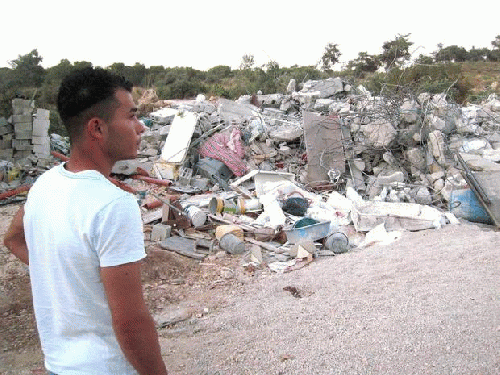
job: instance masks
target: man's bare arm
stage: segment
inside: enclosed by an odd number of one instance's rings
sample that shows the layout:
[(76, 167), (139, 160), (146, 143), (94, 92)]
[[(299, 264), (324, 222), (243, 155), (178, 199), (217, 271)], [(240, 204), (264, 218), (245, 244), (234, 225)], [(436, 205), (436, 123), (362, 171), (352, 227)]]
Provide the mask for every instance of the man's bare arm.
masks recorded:
[(16, 256), (25, 264), (29, 264), (29, 257), (27, 245), (25, 240), (25, 236), (23, 220), (24, 214), (24, 206), (21, 206), (13, 218), (13, 219), (7, 232), (4, 237), (4, 245)]
[(140, 262), (135, 262), (118, 266), (101, 268), (101, 276), (108, 299), (113, 321), (113, 327), (119, 343), (126, 357), (140, 375), (166, 375), (167, 371), (161, 356), (161, 351), (154, 322), (144, 301), (141, 280)]

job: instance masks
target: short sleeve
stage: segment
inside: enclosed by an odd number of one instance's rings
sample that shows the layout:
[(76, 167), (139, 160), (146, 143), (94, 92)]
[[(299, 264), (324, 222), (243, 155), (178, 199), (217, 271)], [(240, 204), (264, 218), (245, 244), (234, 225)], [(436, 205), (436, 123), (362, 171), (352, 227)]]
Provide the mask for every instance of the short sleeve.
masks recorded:
[(139, 207), (135, 199), (132, 195), (128, 194), (120, 197), (105, 206), (99, 213), (96, 218), (94, 240), (95, 248), (99, 261), (101, 267), (106, 267), (115, 266), (127, 263), (139, 261), (145, 257), (144, 241), (142, 223)]

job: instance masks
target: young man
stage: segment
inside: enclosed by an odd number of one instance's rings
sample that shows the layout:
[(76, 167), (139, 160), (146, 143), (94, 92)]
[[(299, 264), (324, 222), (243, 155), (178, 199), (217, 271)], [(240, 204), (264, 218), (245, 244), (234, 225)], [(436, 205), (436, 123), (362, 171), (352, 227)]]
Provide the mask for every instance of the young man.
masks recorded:
[(144, 128), (135, 115), (137, 110), (131, 95), (132, 85), (122, 78), (102, 69), (87, 68), (71, 74), (63, 81), (58, 94), (58, 110), (70, 136), (71, 152), (69, 161), (53, 168), (40, 176), (30, 190), (26, 204), (15, 216), (3, 242), (18, 257), (29, 266), (36, 320), (47, 369), (53, 374), (120, 374), (163, 375), (167, 373), (161, 354), (154, 322), (143, 299), (140, 264), (145, 255), (140, 211), (134, 197), (118, 188), (107, 179), (116, 161), (135, 158)]

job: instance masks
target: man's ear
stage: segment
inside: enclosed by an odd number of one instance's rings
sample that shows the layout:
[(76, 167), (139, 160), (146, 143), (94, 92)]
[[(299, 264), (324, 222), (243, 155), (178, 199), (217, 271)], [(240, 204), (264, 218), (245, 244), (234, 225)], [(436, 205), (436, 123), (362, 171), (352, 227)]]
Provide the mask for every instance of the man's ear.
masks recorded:
[(86, 126), (86, 130), (87, 134), (88, 135), (90, 140), (95, 141), (103, 139), (106, 135), (107, 134), (107, 130), (106, 125), (104, 121), (98, 117), (93, 117), (87, 122)]

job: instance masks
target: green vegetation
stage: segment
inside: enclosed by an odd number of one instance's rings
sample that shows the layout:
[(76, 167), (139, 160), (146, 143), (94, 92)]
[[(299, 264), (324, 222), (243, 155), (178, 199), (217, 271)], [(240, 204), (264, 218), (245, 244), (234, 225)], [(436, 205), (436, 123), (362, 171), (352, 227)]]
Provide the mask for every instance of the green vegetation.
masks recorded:
[[(362, 84), (375, 95), (382, 93), (388, 94), (402, 92), (417, 95), (422, 92), (437, 93), (446, 92), (449, 99), (461, 104), (480, 100), (494, 92), (500, 94), (500, 34), (491, 42), (492, 48), (472, 48), (468, 50), (456, 45), (448, 46), (438, 45), (438, 49), (429, 56), (421, 55), (413, 60), (409, 50), (413, 43), (409, 40), (410, 34), (396, 36), (393, 40), (383, 42), (380, 55), (372, 55), (362, 52), (338, 71), (333, 70), (341, 55), (338, 44), (329, 43), (316, 66), (303, 66), (281, 67), (275, 60), (256, 67), (254, 55), (245, 54), (238, 69), (223, 65), (213, 67), (206, 72), (187, 67), (146, 66), (138, 62), (130, 67), (119, 61), (105, 68), (125, 76), (138, 87), (155, 89), (160, 99), (176, 99), (191, 98), (201, 93), (206, 95), (234, 99), (245, 94), (254, 94), (260, 91), (264, 94), (284, 93), (291, 78), (299, 84), (311, 79), (322, 79), (339, 76), (347, 80), (355, 87)], [(72, 70), (92, 66), (92, 62), (80, 61), (72, 63), (65, 58), (55, 66), (45, 69), (41, 66), (42, 58), (35, 49), (25, 55), (20, 55), (10, 62), (10, 68), (0, 68), (0, 116), (10, 117), (12, 97), (21, 97), (35, 99), (38, 106), (52, 110), (51, 127), (50, 131), (65, 134), (55, 110), (58, 88), (62, 79)]]

